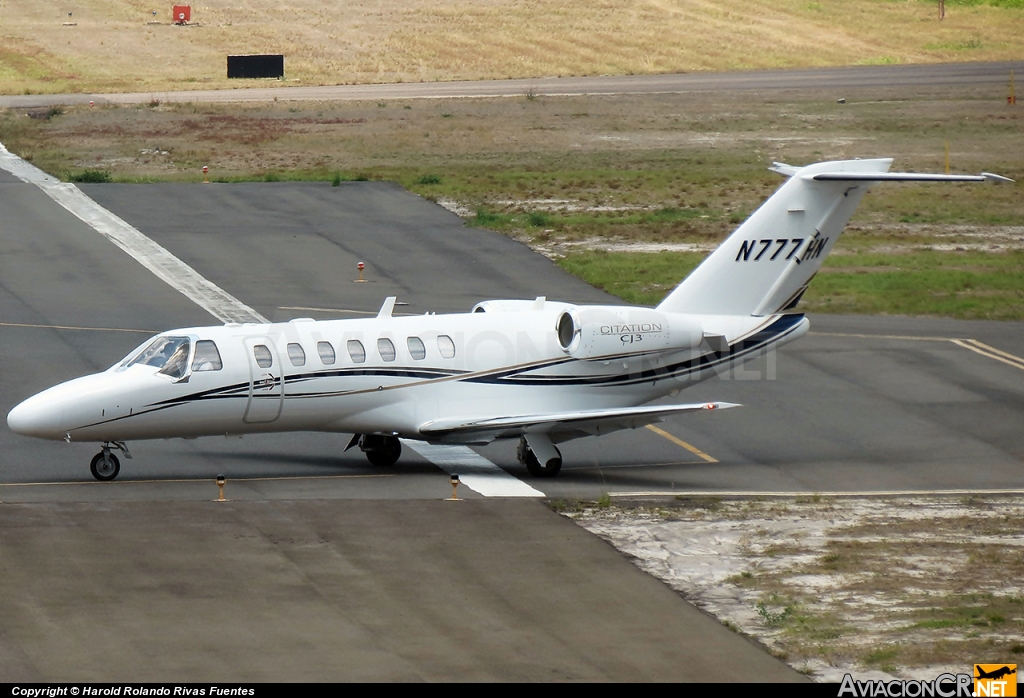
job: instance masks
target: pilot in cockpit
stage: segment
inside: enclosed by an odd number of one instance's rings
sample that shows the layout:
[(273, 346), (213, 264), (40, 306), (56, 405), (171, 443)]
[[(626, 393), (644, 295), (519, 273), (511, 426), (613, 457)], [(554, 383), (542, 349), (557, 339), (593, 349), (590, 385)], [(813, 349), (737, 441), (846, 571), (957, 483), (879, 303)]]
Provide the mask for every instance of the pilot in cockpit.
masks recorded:
[(175, 378), (179, 378), (184, 375), (189, 351), (189, 346), (188, 342), (178, 344), (170, 358), (168, 359), (161, 372)]

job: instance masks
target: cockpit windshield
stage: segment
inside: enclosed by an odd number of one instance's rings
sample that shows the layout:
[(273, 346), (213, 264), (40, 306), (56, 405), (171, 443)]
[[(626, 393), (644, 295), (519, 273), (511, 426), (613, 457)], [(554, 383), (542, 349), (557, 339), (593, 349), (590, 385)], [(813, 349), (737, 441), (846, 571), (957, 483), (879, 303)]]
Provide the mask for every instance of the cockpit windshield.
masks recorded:
[(158, 368), (160, 373), (176, 379), (184, 376), (187, 368), (190, 348), (190, 340), (186, 337), (165, 336), (157, 338), (125, 365), (129, 367), (135, 365), (146, 365)]

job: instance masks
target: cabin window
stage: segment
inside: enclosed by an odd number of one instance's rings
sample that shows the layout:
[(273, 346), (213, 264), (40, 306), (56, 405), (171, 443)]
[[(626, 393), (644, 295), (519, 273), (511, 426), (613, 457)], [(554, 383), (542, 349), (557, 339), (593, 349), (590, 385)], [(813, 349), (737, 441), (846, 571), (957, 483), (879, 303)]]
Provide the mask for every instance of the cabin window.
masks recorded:
[(306, 360), (304, 351), (300, 344), (296, 343), (288, 343), (287, 346), (288, 357), (293, 366), (304, 366)]
[(321, 341), (317, 343), (317, 349), (321, 362), (325, 365), (333, 365), (336, 361), (336, 355), (333, 347), (328, 341)]
[(386, 362), (390, 362), (395, 361), (396, 355), (396, 350), (394, 345), (390, 339), (384, 338), (379, 338), (377, 342), (378, 351), (382, 359)]
[(196, 342), (196, 347), (191, 369), (193, 372), (212, 371), (220, 371), (223, 367), (222, 360), (216, 345), (212, 340), (200, 340)]
[(261, 368), (270, 368), (273, 363), (273, 356), (270, 350), (267, 346), (261, 344), (253, 346), (253, 352), (257, 365)]
[(407, 338), (407, 343), (410, 354), (414, 360), (421, 360), (425, 358), (426, 354), (425, 346), (422, 340), (416, 336)]
[(158, 368), (160, 373), (177, 379), (184, 376), (187, 365), (190, 346), (190, 340), (186, 337), (175, 337), (171, 336), (157, 338), (127, 365), (146, 365)]
[(366, 358), (365, 350), (362, 344), (359, 340), (349, 340), (347, 343), (347, 347), (351, 360), (355, 363), (364, 363)]
[(438, 335), (437, 340), (438, 349), (443, 358), (453, 358), (455, 355), (455, 345), (450, 336), (444, 335)]

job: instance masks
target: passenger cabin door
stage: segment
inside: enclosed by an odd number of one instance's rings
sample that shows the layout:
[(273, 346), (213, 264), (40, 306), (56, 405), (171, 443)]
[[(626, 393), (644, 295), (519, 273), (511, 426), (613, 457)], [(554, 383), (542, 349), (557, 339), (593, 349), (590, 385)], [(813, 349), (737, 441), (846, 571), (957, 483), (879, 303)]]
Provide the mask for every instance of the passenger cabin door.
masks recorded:
[(249, 364), (250, 379), (248, 403), (243, 418), (244, 423), (267, 423), (275, 421), (281, 413), (283, 401), (283, 381), (282, 364), (273, 341), (267, 337), (250, 338), (245, 339), (246, 348)]

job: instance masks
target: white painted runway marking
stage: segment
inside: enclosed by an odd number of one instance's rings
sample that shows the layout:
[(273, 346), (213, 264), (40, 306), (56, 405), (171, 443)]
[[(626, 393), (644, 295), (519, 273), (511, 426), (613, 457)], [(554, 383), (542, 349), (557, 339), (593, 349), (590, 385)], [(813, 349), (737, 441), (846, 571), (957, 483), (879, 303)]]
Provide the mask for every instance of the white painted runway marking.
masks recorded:
[(514, 477), (468, 447), (455, 445), (434, 445), (423, 442), (401, 439), (404, 444), (450, 475), (459, 474), (460, 482), (484, 497), (542, 497), (546, 495)]
[(25, 182), (33, 184), (74, 215), (89, 225), (157, 276), (222, 322), (250, 322), (267, 323), (267, 319), (202, 276), (198, 272), (132, 226), (92, 200), (73, 184), (63, 183), (10, 152), (0, 142), (0, 167)]

